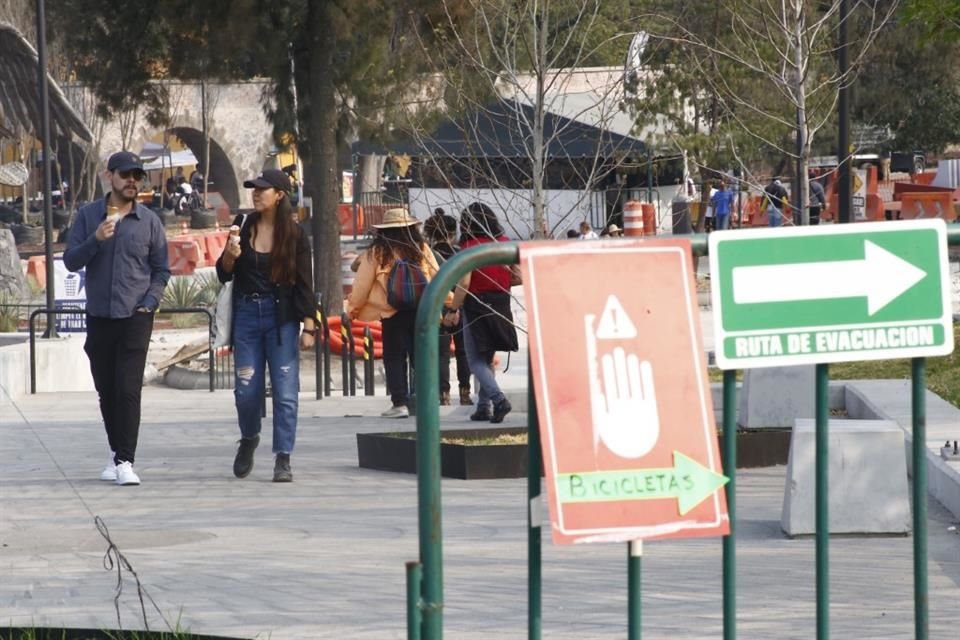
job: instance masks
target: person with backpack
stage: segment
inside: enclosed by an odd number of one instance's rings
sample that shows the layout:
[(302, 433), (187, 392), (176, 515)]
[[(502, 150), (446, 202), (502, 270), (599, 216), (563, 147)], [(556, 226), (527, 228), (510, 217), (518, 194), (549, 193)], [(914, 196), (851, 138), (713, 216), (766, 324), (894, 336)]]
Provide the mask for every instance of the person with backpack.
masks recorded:
[[(493, 366), (494, 355), (499, 351), (518, 351), (518, 341), (512, 315), (510, 289), (514, 280), (508, 265), (490, 265), (472, 271), (460, 281), (448, 315), (462, 314), (467, 359), (471, 370), (480, 386), (475, 412), (470, 416), (471, 420), (501, 423), (513, 407), (496, 382)], [(461, 213), (462, 249), (493, 242), (508, 241), (493, 209), (483, 203), (474, 202)]]
[[(453, 339), (459, 392), (459, 402), (461, 406), (470, 406), (474, 404), (471, 398), (470, 370), (465, 351), (463, 335), (463, 326), (458, 317), (456, 323), (441, 324), (439, 335), (439, 369), (440, 405), (451, 405), (450, 390), (450, 343)], [(432, 249), (439, 264), (446, 262), (461, 248), (456, 244), (457, 220), (439, 208), (424, 224), (424, 234)], [(444, 313), (452, 319), (452, 315)]]
[(402, 208), (386, 210), (381, 224), (372, 225), (376, 232), (372, 244), (361, 257), (348, 301), (348, 312), (351, 318), (367, 321), (382, 321), (383, 360), (387, 383), (390, 391), (392, 406), (380, 415), (387, 418), (405, 418), (409, 416), (410, 389), (407, 370), (414, 360), (414, 332), (417, 307), (427, 285), (440, 268), (432, 251), (425, 242), (418, 228), (419, 221)]

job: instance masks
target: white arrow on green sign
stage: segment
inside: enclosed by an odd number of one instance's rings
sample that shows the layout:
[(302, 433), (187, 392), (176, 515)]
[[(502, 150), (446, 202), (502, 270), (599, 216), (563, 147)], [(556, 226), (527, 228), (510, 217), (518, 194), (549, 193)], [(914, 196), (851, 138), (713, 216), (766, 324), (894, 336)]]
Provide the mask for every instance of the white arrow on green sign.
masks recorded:
[(942, 219), (921, 220), (720, 232), (710, 235), (709, 248), (717, 364), (724, 369), (943, 355), (954, 350), (946, 246), (946, 225)]
[(561, 473), (556, 476), (557, 494), (561, 503), (624, 501), (677, 499), (679, 515), (685, 515), (729, 481), (727, 477), (717, 473), (678, 451), (674, 451), (674, 466), (665, 468), (598, 471), (575, 473)]

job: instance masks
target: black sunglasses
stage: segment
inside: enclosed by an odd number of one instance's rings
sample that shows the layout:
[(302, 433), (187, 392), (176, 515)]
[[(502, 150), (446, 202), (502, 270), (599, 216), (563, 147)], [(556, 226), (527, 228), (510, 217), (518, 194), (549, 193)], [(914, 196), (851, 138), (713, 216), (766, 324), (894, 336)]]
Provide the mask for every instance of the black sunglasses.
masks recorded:
[(145, 176), (145, 172), (136, 168), (131, 170), (125, 170), (117, 171), (117, 174), (123, 179), (128, 179), (132, 176), (136, 181), (142, 180)]

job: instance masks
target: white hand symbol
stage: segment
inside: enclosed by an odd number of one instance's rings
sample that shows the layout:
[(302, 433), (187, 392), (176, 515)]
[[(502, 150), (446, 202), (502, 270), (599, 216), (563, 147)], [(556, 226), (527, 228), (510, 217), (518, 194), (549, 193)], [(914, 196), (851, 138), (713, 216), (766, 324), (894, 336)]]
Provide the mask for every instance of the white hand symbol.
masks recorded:
[(649, 361), (641, 361), (634, 353), (628, 354), (621, 346), (597, 360), (597, 339), (593, 327), (594, 315), (588, 315), (585, 319), (587, 343), (587, 351), (595, 450), (600, 441), (616, 455), (626, 458), (638, 458), (650, 452), (658, 440), (660, 427), (652, 369)]

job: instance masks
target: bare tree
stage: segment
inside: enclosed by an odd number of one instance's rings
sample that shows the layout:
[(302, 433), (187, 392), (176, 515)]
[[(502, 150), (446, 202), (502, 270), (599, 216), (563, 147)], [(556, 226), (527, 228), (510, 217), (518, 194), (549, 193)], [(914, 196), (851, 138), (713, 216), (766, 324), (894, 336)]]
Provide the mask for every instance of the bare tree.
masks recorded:
[[(689, 20), (689, 14), (665, 3), (646, 17), (645, 24), (652, 38), (682, 51), (686, 68), (671, 68), (664, 73), (678, 73), (697, 78), (691, 93), (677, 95), (674, 85), (674, 109), (683, 110), (690, 102), (711, 104), (712, 114), (694, 113), (694, 128), (701, 119), (718, 118), (742, 136), (795, 162), (794, 208), (801, 213), (803, 224), (809, 223), (807, 170), (814, 139), (833, 119), (839, 88), (853, 83), (861, 60), (898, 9), (900, 0), (860, 0), (850, 18), (856, 22), (856, 38), (851, 47), (851, 71), (841, 75), (834, 62), (840, 0), (826, 0), (812, 4), (803, 0), (718, 0), (708, 3), (692, 3), (714, 9), (712, 22)], [(736, 147), (732, 143), (728, 153), (739, 160)], [(675, 138), (681, 145), (687, 137), (683, 132)], [(728, 144), (724, 135), (713, 143)]]
[[(507, 227), (518, 237), (550, 237), (573, 216), (595, 208), (602, 197), (602, 189), (615, 169), (643, 146), (612, 131), (619, 118), (621, 133), (628, 133), (632, 124), (619, 109), (623, 96), (622, 61), (631, 37), (629, 2), (607, 3), (596, 0), (524, 0), (517, 2), (479, 0), (469, 4), (473, 13), (469, 20), (463, 20), (462, 2), (443, 0), (443, 18), (424, 26), (433, 38), (421, 51), (439, 73), (435, 82), (410, 99), (427, 108), (411, 109), (406, 129), (421, 150), (418, 169), (453, 187), (499, 199)], [(449, 149), (433, 136), (434, 111), (448, 112), (447, 130), (454, 126), (468, 152)], [(560, 183), (578, 193), (576, 201), (565, 204), (560, 212), (550, 211), (548, 186)], [(580, 67), (596, 64), (615, 50), (616, 68), (586, 74)], [(609, 32), (610, 13), (617, 14), (618, 29)]]

